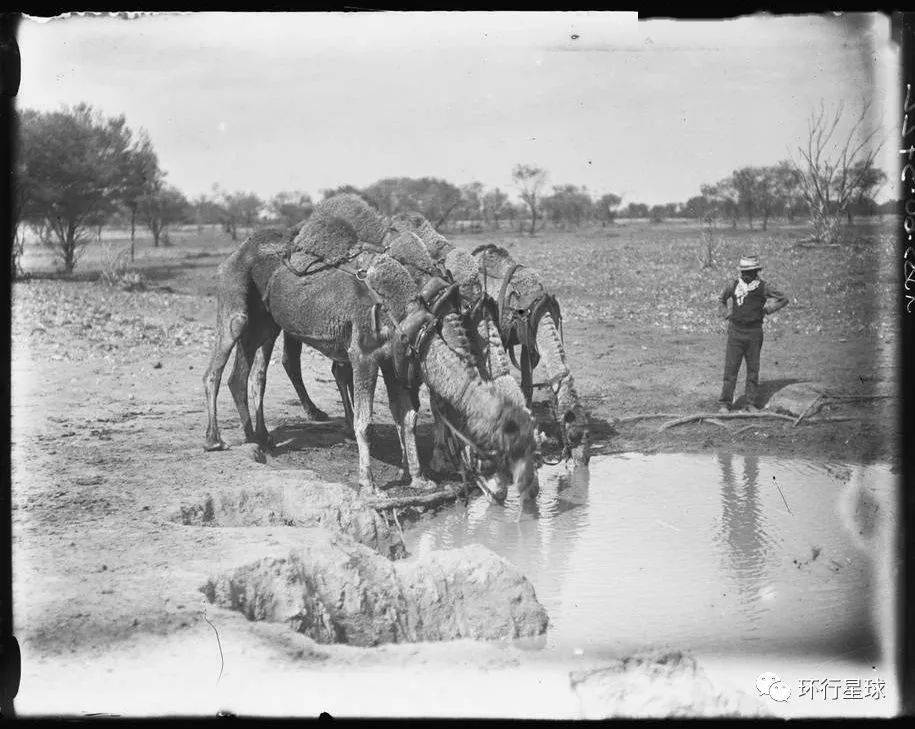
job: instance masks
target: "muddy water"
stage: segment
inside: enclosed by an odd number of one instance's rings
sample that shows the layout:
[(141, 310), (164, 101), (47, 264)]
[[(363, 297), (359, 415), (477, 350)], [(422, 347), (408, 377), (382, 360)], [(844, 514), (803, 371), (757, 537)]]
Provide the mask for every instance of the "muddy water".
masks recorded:
[(410, 552), (482, 543), (514, 563), (530, 578), (551, 619), (546, 646), (573, 655), (618, 655), (648, 647), (672, 647), (710, 656), (775, 653), (868, 661), (880, 658), (880, 605), (889, 606), (890, 595), (884, 591), (890, 554), (881, 525), (892, 519), (894, 478), (886, 466), (849, 466), (722, 453), (715, 455), (628, 455), (593, 459), (589, 471), (570, 474), (561, 466), (541, 470), (541, 492), (531, 509), (510, 500), (504, 509), (477, 499), (458, 511), (447, 509), (421, 523), (406, 535)]

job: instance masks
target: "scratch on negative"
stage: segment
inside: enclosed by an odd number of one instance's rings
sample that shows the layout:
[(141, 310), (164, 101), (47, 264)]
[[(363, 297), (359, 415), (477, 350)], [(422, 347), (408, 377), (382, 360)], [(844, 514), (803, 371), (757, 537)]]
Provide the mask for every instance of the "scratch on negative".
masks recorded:
[(213, 623), (208, 618), (205, 605), (204, 607), (203, 614), (204, 620), (212, 627), (216, 635), (217, 643), (219, 649), (221, 662), (219, 674), (216, 683), (218, 683), (222, 676), (224, 665), (224, 658), (218, 631)]
[(680, 529), (669, 523), (659, 519), (656, 519), (657, 523), (661, 525), (671, 529), (675, 531), (681, 531)]
[(773, 476), (772, 479), (785, 505), (788, 512), (792, 513), (789, 507), (782, 491), (779, 485), (775, 476)]

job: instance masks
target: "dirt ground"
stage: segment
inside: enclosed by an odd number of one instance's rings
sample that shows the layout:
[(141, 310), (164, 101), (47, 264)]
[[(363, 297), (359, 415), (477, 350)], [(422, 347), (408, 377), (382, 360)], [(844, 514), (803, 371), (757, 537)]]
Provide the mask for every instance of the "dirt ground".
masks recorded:
[[(303, 350), (304, 380), (314, 400), (332, 416), (328, 423), (308, 423), (281, 366), (281, 339), (274, 352), (265, 401), (266, 420), (277, 444), (264, 465), (252, 459), (226, 386), (219, 392), (220, 423), (230, 450), (216, 454), (202, 451), (206, 415), (201, 381), (215, 329), (214, 269), (234, 244), (217, 234), (189, 229), (172, 234), (173, 247), (154, 250), (142, 243), (136, 264), (146, 287), (130, 291), (99, 281), (100, 253), (89, 250), (73, 278), (55, 277), (46, 251), (28, 250), (23, 267), (35, 276), (14, 285), (12, 327), (12, 494), (15, 632), (24, 652), (20, 712), (116, 711), (130, 691), (135, 701), (122, 711), (207, 713), (215, 706), (265, 706), (263, 696), (242, 701), (245, 676), (264, 670), (377, 671), (435, 664), (526, 670), (537, 665), (536, 654), (502, 646), (458, 642), (454, 648), (400, 645), (371, 649), (327, 646), (210, 606), (207, 614), (219, 627), (226, 671), (216, 695), (212, 686), (219, 662), (198, 589), (208, 577), (255, 558), (284, 554), (322, 531), (280, 526), (213, 527), (181, 525), (174, 517), (182, 505), (199, 504), (204, 495), (262, 483), (354, 486), (357, 448), (342, 432), (342, 410), (327, 360)], [(715, 317), (715, 298), (743, 251), (761, 255), (764, 278), (786, 292), (792, 304), (767, 321), (760, 382), (764, 398), (791, 382), (814, 380), (848, 396), (895, 392), (898, 273), (894, 265), (892, 221), (855, 227), (848, 243), (836, 249), (798, 245), (804, 229), (717, 231), (717, 267), (703, 270), (696, 260), (702, 232), (693, 226), (636, 224), (578, 232), (549, 232), (532, 239), (511, 234), (453, 236), (457, 244), (472, 247), (488, 241), (506, 245), (519, 260), (540, 269), (562, 304), (566, 349), (579, 392), (593, 417), (594, 452), (719, 450), (854, 462), (899, 462), (896, 400), (862, 401), (831, 410), (849, 421), (799, 425), (776, 420), (731, 421), (728, 428), (696, 423), (658, 432), (663, 418), (613, 424), (614, 419), (654, 413), (688, 414), (713, 409), (721, 384), (725, 329)], [(396, 477), (399, 454), (382, 387), (376, 401), (375, 478), (383, 487)], [(319, 692), (303, 703), (276, 703), (276, 712), (310, 712), (331, 694)], [(500, 706), (510, 714), (535, 710), (537, 703), (506, 699)], [(173, 694), (152, 698), (147, 669)], [(429, 412), (422, 414), (421, 452), (429, 452)], [(46, 682), (53, 679), (70, 687), (48, 694)]]

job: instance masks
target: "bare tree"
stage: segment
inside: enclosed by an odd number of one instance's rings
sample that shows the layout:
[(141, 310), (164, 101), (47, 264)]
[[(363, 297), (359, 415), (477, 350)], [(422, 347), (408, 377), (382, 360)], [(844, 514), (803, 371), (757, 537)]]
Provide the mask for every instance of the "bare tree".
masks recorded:
[(866, 130), (870, 103), (865, 103), (846, 134), (842, 137), (839, 128), (843, 118), (844, 106), (840, 103), (830, 115), (821, 102), (819, 111), (811, 114), (805, 147), (798, 147), (799, 159), (791, 160), (801, 191), (808, 206), (816, 240), (830, 244), (836, 240), (840, 224), (849, 204), (855, 199), (870, 174), (882, 144), (873, 144), (879, 129)]
[(512, 178), (519, 191), (521, 199), (529, 207), (531, 218), (530, 236), (534, 236), (541, 202), (541, 194), (547, 179), (547, 173), (544, 169), (532, 165), (516, 164), (512, 171)]

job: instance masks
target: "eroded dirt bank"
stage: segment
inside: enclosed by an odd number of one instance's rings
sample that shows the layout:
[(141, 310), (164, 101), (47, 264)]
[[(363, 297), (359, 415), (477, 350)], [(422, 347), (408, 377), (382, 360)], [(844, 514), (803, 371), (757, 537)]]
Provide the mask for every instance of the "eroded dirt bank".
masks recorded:
[[(303, 350), (304, 378), (314, 400), (332, 416), (328, 423), (308, 423), (280, 365), (281, 343), (274, 353), (264, 411), (278, 447), (261, 462), (241, 440), (239, 421), (225, 387), (220, 396), (220, 419), (228, 452), (203, 453), (205, 414), (201, 378), (211, 344), (216, 311), (209, 277), (220, 257), (199, 258), (168, 279), (173, 291), (120, 291), (95, 282), (34, 280), (14, 286), (12, 424), (15, 630), (25, 657), (23, 697), (39, 707), (38, 684), (68, 668), (94, 664), (73, 686), (119, 702), (116, 684), (142, 692), (144, 670), (173, 670), (199, 693), (186, 696), (188, 710), (207, 712), (227, 701), (258, 665), (292, 675), (350, 671), (419, 670), (426, 665), (450, 666), (455, 660), (469, 672), (508, 670), (523, 686), (528, 669), (556, 687), (553, 699), (570, 715), (583, 715), (581, 694), (596, 678), (570, 683), (570, 667), (546, 670), (534, 653), (484, 642), (368, 648), (322, 645), (282, 624), (249, 622), (241, 612), (209, 603), (200, 588), (253, 563), (277, 565), (292, 554), (326, 551), (330, 529), (386, 556), (401, 557), (396, 525), (361, 507), (354, 495), (356, 447), (342, 431), (342, 411), (326, 360)], [(586, 302), (574, 300), (566, 307), (565, 338), (578, 388), (595, 419), (595, 453), (629, 450), (697, 451), (728, 446), (742, 451), (849, 461), (897, 460), (895, 401), (863, 402), (841, 406), (854, 420), (793, 428), (777, 420), (739, 431), (697, 423), (659, 432), (663, 419), (620, 423), (612, 434), (613, 419), (660, 412), (686, 414), (711, 408), (717, 395), (723, 335), (718, 331), (661, 331), (624, 316), (582, 316)], [(784, 327), (767, 338), (763, 368), (763, 394), (796, 380), (824, 380), (850, 394), (872, 392), (875, 382), (892, 382), (896, 376), (892, 333), (869, 329), (856, 338), (833, 331)], [(398, 443), (380, 387), (376, 401), (375, 476), (382, 488), (397, 489)], [(220, 660), (208, 620), (220, 630), (226, 671), (216, 690), (212, 685)], [(420, 447), (425, 456), (429, 446), (428, 412), (421, 414)], [(510, 588), (487, 593), (499, 606), (511, 605)], [(167, 701), (136, 700), (151, 711), (171, 709)], [(504, 700), (499, 706), (530, 709), (543, 704)], [(708, 707), (735, 707), (733, 696)], [(607, 665), (575, 666), (574, 670), (600, 670)], [(613, 689), (595, 691), (612, 703)], [(440, 637), (475, 634), (459, 630)], [(190, 678), (191, 667), (207, 678)]]

